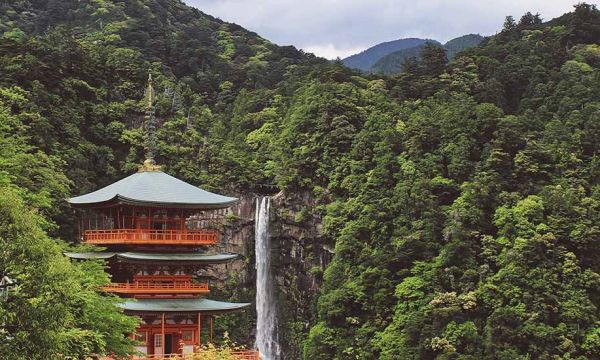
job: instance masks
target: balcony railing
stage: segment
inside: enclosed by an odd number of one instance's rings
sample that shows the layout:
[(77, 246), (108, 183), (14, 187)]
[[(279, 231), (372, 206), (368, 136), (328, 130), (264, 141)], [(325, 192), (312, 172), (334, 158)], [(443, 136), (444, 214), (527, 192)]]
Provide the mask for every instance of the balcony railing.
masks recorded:
[[(148, 355), (140, 357), (135, 355), (132, 359), (137, 360), (155, 360), (159, 359), (170, 360), (197, 360), (201, 359), (201, 353), (194, 353), (196, 354), (177, 355), (179, 354), (163, 355)], [(260, 356), (258, 351), (254, 350), (242, 350), (240, 351), (234, 351), (230, 353), (226, 353), (232, 355), (231, 357), (236, 360), (260, 360)]]
[(158, 230), (136, 229), (112, 229), (110, 230), (86, 230), (84, 233), (84, 242), (91, 244), (123, 244), (146, 245), (212, 245), (218, 243), (218, 233), (213, 230)]
[(260, 360), (259, 352), (258, 351), (250, 350), (246, 350), (244, 351), (237, 351), (233, 352), (234, 357), (238, 360)]
[(114, 293), (129, 294), (202, 294), (210, 292), (207, 283), (178, 282), (168, 283), (146, 282), (133, 282), (131, 283), (113, 283), (109, 285), (100, 287), (105, 291)]

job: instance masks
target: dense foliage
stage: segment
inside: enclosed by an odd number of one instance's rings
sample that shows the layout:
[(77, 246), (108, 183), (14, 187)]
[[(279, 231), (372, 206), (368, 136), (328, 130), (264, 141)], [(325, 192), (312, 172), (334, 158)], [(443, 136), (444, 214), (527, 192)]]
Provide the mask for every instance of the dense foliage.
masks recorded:
[(319, 205), (308, 212), (324, 220), (325, 245), (336, 250), (324, 273), (313, 319), (298, 319), (284, 344), (296, 355), (303, 339), (303, 357), (319, 359), (510, 359), (595, 358), (600, 356), (600, 258), (596, 249), (600, 243), (599, 151), (600, 119), (600, 12), (591, 5), (579, 4), (573, 12), (544, 24), (538, 15), (526, 14), (517, 22), (508, 17), (503, 30), (448, 63), (445, 51), (437, 47), (426, 47), (419, 61), (403, 62), (403, 73), (393, 78), (366, 78), (336, 63), (331, 64), (287, 47), (278, 47), (235, 25), (224, 23), (173, 0), (71, 1), (20, 1), (0, 4), (0, 56), (2, 96), (17, 102), (1, 111), (2, 120), (20, 117), (10, 129), (20, 136), (0, 137), (2, 160), (13, 165), (0, 172), (0, 179), (18, 190), (29, 205), (39, 207), (49, 223), (61, 224), (60, 231), (49, 225), (46, 230), (72, 241), (70, 214), (61, 203), (67, 192), (82, 193), (115, 180), (140, 163), (142, 152), (142, 94), (148, 70), (152, 73), (157, 90), (158, 160), (170, 173), (198, 185), (228, 193), (254, 192), (273, 184), (289, 195), (308, 191)]
[(3, 359), (61, 359), (67, 357), (78, 358), (95, 354), (111, 353), (125, 355), (131, 352), (133, 343), (123, 335), (134, 330), (137, 323), (135, 319), (126, 316), (116, 307), (115, 299), (99, 292), (98, 287), (110, 282), (101, 264), (95, 262), (76, 264), (64, 257), (60, 245), (46, 235), (46, 231), (55, 229), (56, 225), (49, 218), (60, 213), (62, 200), (67, 194), (69, 181), (58, 169), (62, 162), (54, 156), (49, 156), (30, 144), (29, 130), (25, 123), (39, 119), (40, 115), (35, 106), (27, 101), (25, 92), (17, 88), (0, 89), (0, 276), (8, 276), (16, 284), (2, 291), (0, 298), (0, 354)]
[(508, 19), (506, 29), (480, 47), (467, 52), (439, 73), (440, 55), (431, 54), (420, 67), (410, 69), (392, 82), (392, 93), (402, 100), (393, 118), (382, 116), (366, 124), (354, 139), (352, 149), (333, 174), (328, 188), (342, 193), (325, 207), (326, 229), (336, 241), (336, 256), (325, 272), (323, 290), (318, 303), (319, 321), (311, 330), (304, 357), (313, 358), (450, 359), (593, 358), (600, 356), (598, 298), (600, 261), (594, 248), (598, 246), (598, 151), (600, 51), (600, 11), (582, 3), (573, 12), (547, 25), (527, 13), (518, 24)]

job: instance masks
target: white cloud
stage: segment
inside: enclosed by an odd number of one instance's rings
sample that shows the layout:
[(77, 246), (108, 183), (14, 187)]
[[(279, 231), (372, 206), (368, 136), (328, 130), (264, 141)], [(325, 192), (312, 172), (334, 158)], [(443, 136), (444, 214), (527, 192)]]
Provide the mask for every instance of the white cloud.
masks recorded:
[(326, 44), (310, 45), (303, 48), (307, 52), (313, 53), (319, 56), (329, 59), (336, 59), (337, 57), (344, 58), (362, 51), (366, 49), (368, 46), (361, 47), (339, 48), (335, 45), (330, 43), (331, 44)]
[(184, 0), (188, 4), (196, 7), (204, 12), (230, 22), (234, 22), (276, 43), (283, 45), (292, 45), (328, 58), (347, 55), (351, 51), (358, 51), (381, 42), (408, 37), (425, 37), (444, 42), (454, 37), (469, 33), (492, 34), (501, 29), (505, 15), (512, 15), (517, 19), (528, 10), (534, 13), (539, 12), (544, 19), (550, 19), (569, 11), (578, 0), (512, 0), (492, 1), (470, 0), (293, 0)]

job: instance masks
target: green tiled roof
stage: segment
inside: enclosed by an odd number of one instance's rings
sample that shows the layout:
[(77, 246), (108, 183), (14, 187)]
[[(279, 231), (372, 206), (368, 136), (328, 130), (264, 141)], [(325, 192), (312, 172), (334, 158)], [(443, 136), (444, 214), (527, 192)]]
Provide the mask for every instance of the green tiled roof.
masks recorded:
[(65, 252), (64, 255), (70, 258), (75, 259), (81, 260), (86, 259), (107, 259), (112, 257), (116, 255), (116, 253), (112, 252), (87, 252), (77, 253), (69, 252)]
[(105, 187), (90, 193), (69, 199), (70, 204), (75, 207), (89, 207), (109, 205), (115, 203), (142, 206), (169, 207), (199, 209), (216, 209), (229, 207), (239, 199), (209, 192), (171, 176), (161, 171), (144, 171), (136, 173)]
[(248, 303), (236, 303), (224, 302), (200, 298), (192, 299), (143, 299), (129, 300), (119, 305), (125, 310), (132, 312), (190, 312), (213, 313), (225, 313), (243, 309), (252, 304)]
[(240, 255), (231, 253), (219, 254), (206, 254), (190, 252), (184, 253), (165, 253), (143, 252), (123, 252), (119, 253), (111, 252), (84, 252), (80, 253), (66, 252), (64, 254), (68, 257), (75, 259), (108, 259), (116, 256), (118, 259), (136, 261), (158, 261), (181, 262), (191, 262), (212, 264), (217, 263), (222, 263), (235, 259)]
[(185, 253), (153, 253), (131, 252), (125, 252), (123, 253), (118, 253), (117, 256), (122, 259), (137, 260), (166, 261), (179, 261), (183, 262), (188, 261), (195, 262), (218, 263), (224, 262), (235, 259), (240, 255), (236, 254), (217, 254)]

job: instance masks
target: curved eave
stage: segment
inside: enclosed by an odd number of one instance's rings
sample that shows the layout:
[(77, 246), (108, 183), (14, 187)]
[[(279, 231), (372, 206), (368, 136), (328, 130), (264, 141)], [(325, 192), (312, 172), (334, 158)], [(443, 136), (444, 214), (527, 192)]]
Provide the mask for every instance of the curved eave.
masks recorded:
[(175, 262), (179, 263), (183, 262), (188, 263), (214, 264), (225, 263), (240, 257), (238, 254), (207, 254), (185, 253), (144, 253), (126, 252), (124, 253), (118, 253), (117, 256), (120, 260), (127, 261), (138, 261), (142, 262), (146, 261), (157, 262)]
[(191, 203), (169, 202), (158, 202), (148, 201), (130, 198), (118, 194), (110, 199), (98, 202), (77, 202), (77, 197), (71, 198), (67, 200), (72, 207), (79, 208), (96, 208), (111, 207), (117, 205), (125, 205), (145, 207), (189, 209), (202, 210), (206, 210), (225, 209), (237, 203), (240, 200), (236, 198), (231, 198), (232, 200), (220, 203)]
[(68, 257), (72, 259), (80, 260), (101, 259), (108, 259), (113, 257), (117, 254), (113, 252), (84, 252), (80, 253), (68, 252), (64, 252), (63, 254)]
[(142, 263), (148, 261), (152, 262), (173, 263), (206, 264), (205, 265), (226, 263), (239, 257), (239, 254), (210, 254), (188, 253), (149, 253), (127, 252), (120, 253), (112, 252), (85, 252), (79, 253), (69, 252), (65, 252), (64, 255), (70, 258), (78, 260), (109, 259), (115, 257), (121, 261), (128, 262), (138, 262)]
[(144, 299), (128, 300), (118, 305), (128, 312), (137, 313), (152, 312), (197, 312), (209, 314), (219, 314), (239, 311), (251, 305), (251, 303), (237, 303), (223, 302), (201, 298), (199, 299)]

